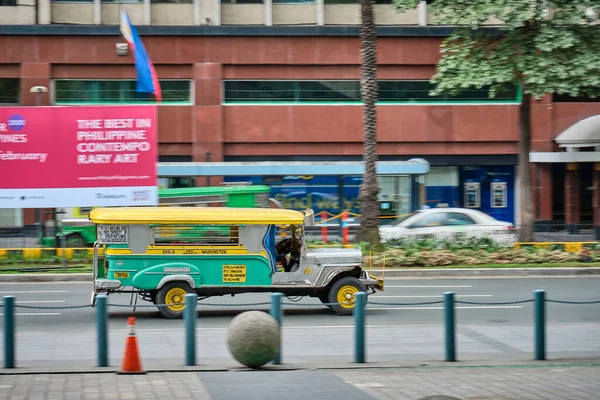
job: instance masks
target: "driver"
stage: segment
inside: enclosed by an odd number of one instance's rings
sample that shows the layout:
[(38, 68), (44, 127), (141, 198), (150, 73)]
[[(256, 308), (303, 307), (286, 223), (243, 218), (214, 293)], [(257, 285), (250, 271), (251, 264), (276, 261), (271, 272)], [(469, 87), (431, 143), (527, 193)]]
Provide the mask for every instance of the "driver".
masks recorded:
[(300, 265), (301, 245), (300, 241), (293, 237), (281, 240), (276, 246), (276, 251), (277, 255), (276, 260), (279, 265), (280, 262), (285, 272), (293, 272), (297, 271)]

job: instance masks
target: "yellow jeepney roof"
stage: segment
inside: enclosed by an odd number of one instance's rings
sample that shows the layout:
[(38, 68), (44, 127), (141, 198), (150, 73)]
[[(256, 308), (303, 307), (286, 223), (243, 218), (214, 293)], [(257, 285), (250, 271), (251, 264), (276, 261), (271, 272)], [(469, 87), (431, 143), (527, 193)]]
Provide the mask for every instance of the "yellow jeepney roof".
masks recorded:
[(206, 224), (229, 225), (238, 224), (242, 225), (263, 224), (302, 224), (304, 220), (304, 214), (298, 211), (272, 208), (232, 208), (210, 207), (117, 207), (113, 208), (101, 208), (93, 209), (89, 215), (89, 219), (96, 224)]

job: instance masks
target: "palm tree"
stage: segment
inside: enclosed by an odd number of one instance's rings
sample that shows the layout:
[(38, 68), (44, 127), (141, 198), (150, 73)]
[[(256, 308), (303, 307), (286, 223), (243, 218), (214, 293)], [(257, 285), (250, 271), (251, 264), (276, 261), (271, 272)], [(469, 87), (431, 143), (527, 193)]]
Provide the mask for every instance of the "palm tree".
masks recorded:
[(373, 12), (372, 0), (361, 0), (361, 25), (360, 30), (361, 52), (361, 95), (363, 103), (363, 115), (364, 149), (363, 160), (365, 164), (365, 170), (359, 196), (359, 200), (361, 215), (361, 224), (358, 231), (357, 240), (361, 242), (366, 242), (376, 245), (380, 245), (379, 224), (379, 206), (377, 196), (379, 189), (376, 171), (376, 165), (378, 157), (377, 148), (377, 130), (376, 103), (378, 96), (377, 63), (376, 30)]

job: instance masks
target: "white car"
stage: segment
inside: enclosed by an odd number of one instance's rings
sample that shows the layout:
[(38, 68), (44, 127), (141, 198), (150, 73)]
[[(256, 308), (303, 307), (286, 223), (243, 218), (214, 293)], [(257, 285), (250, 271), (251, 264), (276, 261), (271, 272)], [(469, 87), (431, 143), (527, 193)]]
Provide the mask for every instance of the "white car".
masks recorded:
[(476, 210), (461, 208), (433, 208), (420, 210), (391, 225), (380, 227), (380, 235), (383, 242), (396, 239), (414, 239), (435, 238), (442, 239), (465, 238), (488, 238), (499, 244), (510, 245), (516, 241), (516, 233), (513, 223), (500, 221), (484, 213)]

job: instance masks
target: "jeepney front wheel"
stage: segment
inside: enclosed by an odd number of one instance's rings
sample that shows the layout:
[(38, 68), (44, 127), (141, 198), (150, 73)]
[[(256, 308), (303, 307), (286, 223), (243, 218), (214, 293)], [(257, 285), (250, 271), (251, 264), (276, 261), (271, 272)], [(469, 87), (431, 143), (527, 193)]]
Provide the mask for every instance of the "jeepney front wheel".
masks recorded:
[(185, 295), (189, 293), (195, 293), (187, 282), (168, 282), (157, 291), (156, 298), (156, 304), (161, 314), (168, 319), (175, 319), (182, 318), (185, 307)]
[(355, 295), (359, 292), (367, 292), (365, 285), (357, 279), (352, 277), (344, 277), (335, 282), (331, 287), (329, 291), (329, 303), (340, 303), (338, 304), (332, 304), (331, 307), (335, 312), (341, 315), (351, 315), (355, 306), (356, 300)]

